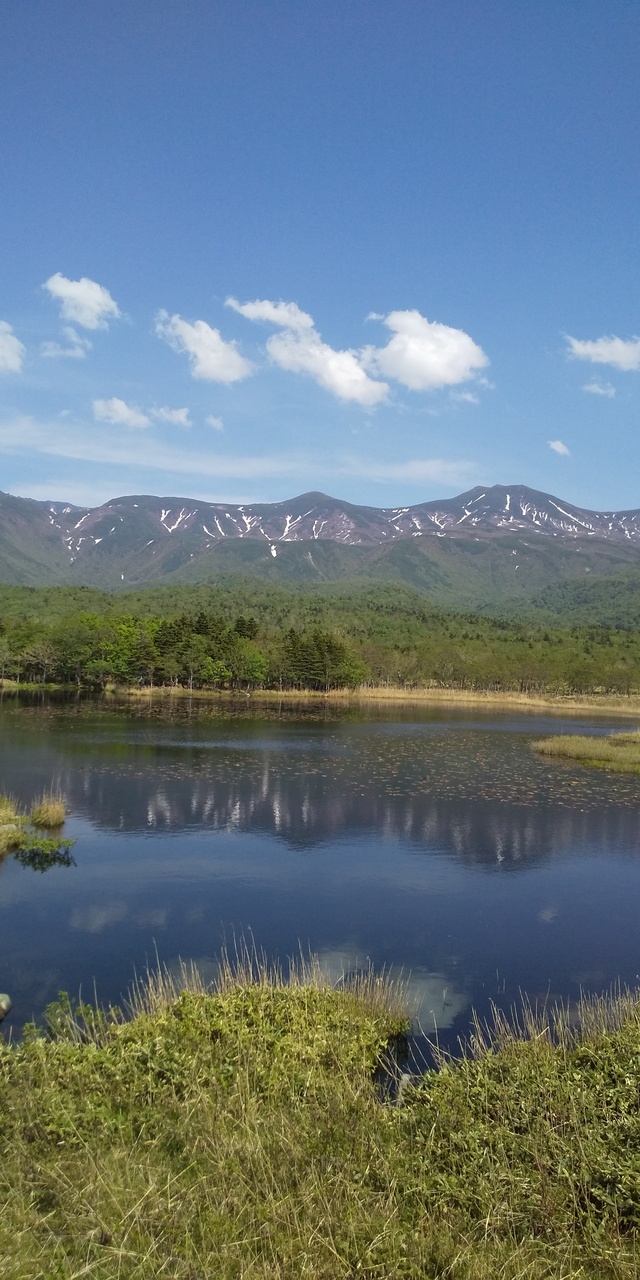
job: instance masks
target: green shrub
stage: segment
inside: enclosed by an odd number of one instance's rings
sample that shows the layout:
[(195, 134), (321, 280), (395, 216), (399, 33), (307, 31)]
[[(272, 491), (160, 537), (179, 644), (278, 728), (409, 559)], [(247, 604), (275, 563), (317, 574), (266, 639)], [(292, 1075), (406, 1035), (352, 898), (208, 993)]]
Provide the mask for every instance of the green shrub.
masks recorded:
[(334, 990), (316, 977), (292, 985), (246, 972), (234, 983), (226, 974), (214, 994), (193, 983), (182, 992), (164, 976), (139, 992), (127, 1022), (119, 1011), (72, 1010), (67, 1000), (50, 1009), (48, 1033), (29, 1028), (22, 1044), (0, 1046), (0, 1261), (3, 1280), (89, 1276), (101, 1280), (197, 1279), (420, 1280), (547, 1280), (634, 1280), (638, 1273), (637, 1232), (640, 1212), (640, 1001), (634, 996), (582, 1006), (577, 1022), (563, 1015), (530, 1021), (519, 1035), (499, 1023), (459, 1062), (448, 1061), (403, 1091), (401, 1107), (383, 1102), (371, 1075), (386, 1044), (406, 1023), (388, 989), (370, 982), (355, 990)]

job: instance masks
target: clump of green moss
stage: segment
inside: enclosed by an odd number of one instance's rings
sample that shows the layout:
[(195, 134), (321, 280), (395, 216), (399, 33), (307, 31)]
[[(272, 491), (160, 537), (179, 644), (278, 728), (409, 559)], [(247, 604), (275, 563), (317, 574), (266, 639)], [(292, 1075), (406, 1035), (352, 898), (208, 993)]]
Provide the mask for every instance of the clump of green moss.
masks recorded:
[(372, 1077), (386, 1044), (407, 1022), (389, 988), (369, 980), (356, 989), (334, 990), (315, 973), (288, 984), (268, 973), (244, 973), (210, 991), (193, 981), (175, 984), (165, 975), (139, 991), (126, 1019), (119, 1010), (72, 1009), (67, 999), (49, 1010), (49, 1031), (28, 1030), (22, 1044), (0, 1046), (0, 1268), (6, 1280), (85, 1275), (101, 1280), (151, 1280), (163, 1274), (179, 1280), (210, 1276), (226, 1280), (351, 1279), (436, 1280), (525, 1280), (636, 1280), (640, 1215), (640, 999), (634, 995), (582, 1006), (576, 1021), (561, 1014), (530, 1022), (518, 1033), (499, 1022), (459, 1061), (446, 1060), (402, 1093), (402, 1106), (382, 1102)]
[(559, 735), (536, 741), (532, 743), (533, 750), (541, 755), (576, 761), (585, 765), (620, 772), (640, 773), (640, 732), (610, 734), (605, 736), (595, 735)]

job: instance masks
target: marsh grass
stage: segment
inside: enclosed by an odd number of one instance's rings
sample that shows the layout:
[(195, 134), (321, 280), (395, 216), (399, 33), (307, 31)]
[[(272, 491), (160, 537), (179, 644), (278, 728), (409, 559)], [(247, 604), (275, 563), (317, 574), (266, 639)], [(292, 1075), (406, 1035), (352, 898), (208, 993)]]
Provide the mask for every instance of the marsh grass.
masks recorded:
[(5, 824), (17, 821), (19, 813), (18, 807), (14, 797), (6, 793), (0, 793), (0, 824)]
[(577, 761), (585, 765), (620, 772), (640, 773), (640, 732), (623, 732), (605, 736), (591, 735), (559, 735), (533, 742), (532, 747), (537, 754)]
[(10, 794), (2, 793), (0, 797), (0, 857), (21, 847), (23, 840), (23, 820), (20, 814), (15, 800)]
[(65, 820), (67, 807), (65, 798), (60, 792), (44, 792), (31, 808), (30, 821), (35, 827), (51, 829), (62, 826)]
[[(47, 793), (35, 805), (30, 816), (21, 812), (15, 799), (3, 792), (0, 796), (0, 858), (12, 854), (24, 865), (43, 872), (56, 865), (73, 865), (73, 859), (69, 853), (74, 841), (62, 838), (59, 833), (52, 838), (43, 837), (40, 833), (42, 826), (54, 830), (61, 827), (64, 821), (65, 809), (64, 798)], [(41, 808), (43, 816), (56, 821), (37, 821)]]
[(637, 1228), (640, 1223), (640, 997), (619, 992), (573, 1009), (523, 1010), (515, 1021), (496, 1014), (490, 1026), (478, 1023), (460, 1060), (439, 1056), (439, 1066), (403, 1091), (401, 1107), (381, 1104), (372, 1076), (388, 1041), (406, 1026), (402, 991), (369, 972), (339, 990), (329, 984), (316, 961), (300, 962), (283, 974), (247, 949), (222, 961), (215, 986), (207, 987), (194, 967), (148, 973), (135, 984), (125, 1010), (72, 1007), (66, 998), (49, 1010), (49, 1032), (29, 1029), (22, 1044), (0, 1046), (0, 1270), (4, 1280), (91, 1277), (101, 1280), (205, 1280), (423, 1280), (569, 1280), (635, 1280), (638, 1274)]

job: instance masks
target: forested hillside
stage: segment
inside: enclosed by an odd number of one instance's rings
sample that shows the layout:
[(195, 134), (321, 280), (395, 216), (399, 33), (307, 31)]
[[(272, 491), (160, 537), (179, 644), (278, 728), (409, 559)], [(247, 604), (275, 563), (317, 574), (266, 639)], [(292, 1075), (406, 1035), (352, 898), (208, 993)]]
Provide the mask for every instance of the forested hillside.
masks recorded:
[(571, 628), (437, 611), (413, 593), (400, 588), (380, 587), (359, 591), (295, 592), (242, 580), (219, 588), (162, 589), (112, 596), (81, 588), (46, 590), (0, 588), (0, 675), (21, 683), (65, 683), (100, 691), (109, 686), (179, 686), (195, 689), (249, 689), (254, 688), (327, 690), (367, 684), (562, 693), (627, 693), (640, 688), (640, 632), (589, 626)]
[(527, 613), (533, 616), (555, 617), (567, 623), (587, 625), (593, 622), (612, 628), (640, 629), (640, 567), (631, 567), (620, 572), (608, 574), (595, 574), (577, 581), (566, 579), (550, 586), (542, 593), (533, 597)]

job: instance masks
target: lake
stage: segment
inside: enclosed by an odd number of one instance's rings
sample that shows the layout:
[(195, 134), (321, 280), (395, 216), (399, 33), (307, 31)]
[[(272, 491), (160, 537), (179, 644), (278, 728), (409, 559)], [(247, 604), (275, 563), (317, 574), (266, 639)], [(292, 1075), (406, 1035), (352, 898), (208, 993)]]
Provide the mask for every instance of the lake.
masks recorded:
[(46, 787), (63, 790), (71, 810), (65, 832), (75, 839), (74, 865), (37, 873), (9, 856), (0, 865), (0, 989), (11, 993), (15, 1009), (3, 1025), (4, 1036), (41, 1012), (60, 990), (115, 1003), (146, 964), (194, 959), (208, 978), (225, 939), (247, 936), (272, 959), (317, 952), (333, 979), (369, 963), (406, 975), (418, 1025), (451, 1046), (467, 1031), (472, 1007), (486, 1016), (493, 1001), (506, 1009), (524, 993), (534, 1000), (576, 1000), (580, 993), (640, 981), (640, 777), (607, 774), (535, 757), (530, 742), (552, 732), (604, 732), (633, 725), (616, 717), (552, 716), (444, 706), (286, 707), (155, 701), (125, 705), (4, 699), (0, 705), (0, 785), (26, 805)]

